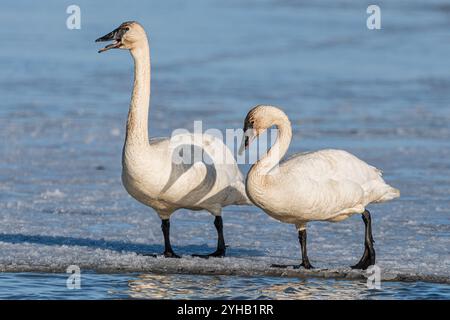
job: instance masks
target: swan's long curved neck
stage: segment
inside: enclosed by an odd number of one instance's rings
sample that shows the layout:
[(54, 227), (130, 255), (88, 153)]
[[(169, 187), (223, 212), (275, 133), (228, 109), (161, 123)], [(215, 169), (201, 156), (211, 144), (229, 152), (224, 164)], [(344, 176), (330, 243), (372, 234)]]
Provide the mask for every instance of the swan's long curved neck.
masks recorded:
[(291, 125), (288, 119), (280, 118), (282, 119), (275, 119), (272, 125), (276, 126), (278, 130), (277, 138), (276, 141), (268, 151), (264, 157), (258, 161), (256, 163), (251, 169), (249, 173), (249, 177), (259, 177), (263, 178), (268, 175), (275, 172), (276, 167), (287, 151), (292, 137), (292, 132)]
[(145, 39), (140, 45), (130, 51), (131, 54), (134, 60), (134, 85), (129, 110), (126, 130), (125, 149), (128, 147), (149, 145), (148, 130), (148, 116), (150, 100), (150, 83), (151, 79), (150, 70), (150, 57), (148, 41)]

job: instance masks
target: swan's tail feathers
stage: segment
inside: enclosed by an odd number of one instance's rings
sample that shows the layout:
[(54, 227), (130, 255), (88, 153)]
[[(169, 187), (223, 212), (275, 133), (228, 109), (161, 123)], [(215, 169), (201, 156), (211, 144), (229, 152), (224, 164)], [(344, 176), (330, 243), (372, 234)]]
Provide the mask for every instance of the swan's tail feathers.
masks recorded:
[(381, 179), (372, 180), (363, 185), (362, 187), (364, 191), (365, 202), (366, 204), (373, 203), (377, 203), (386, 202), (394, 199), (400, 197), (400, 192), (398, 189), (394, 188), (387, 184)]
[(388, 188), (386, 191), (376, 202), (384, 202), (392, 200), (396, 198), (400, 197), (400, 190), (397, 189), (390, 186), (388, 186)]

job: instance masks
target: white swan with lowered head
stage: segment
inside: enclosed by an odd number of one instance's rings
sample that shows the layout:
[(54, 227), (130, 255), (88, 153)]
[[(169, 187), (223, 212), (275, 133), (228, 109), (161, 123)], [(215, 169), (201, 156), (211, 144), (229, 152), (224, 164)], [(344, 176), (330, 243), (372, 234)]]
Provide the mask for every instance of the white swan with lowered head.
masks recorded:
[(283, 222), (295, 224), (297, 229), (302, 252), (302, 261), (300, 265), (308, 269), (312, 267), (307, 256), (306, 241), (306, 224), (311, 221), (327, 221), (336, 222), (341, 221), (354, 214), (361, 214), (365, 225), (365, 251), (359, 262), (352, 268), (365, 269), (371, 265), (375, 264), (375, 252), (373, 244), (370, 213), (365, 209), (368, 204), (388, 201), (400, 196), (400, 191), (383, 182), (381, 170), (369, 165), (346, 151), (330, 149), (296, 154), (279, 163), (287, 151), (291, 140), (292, 134), (290, 121), (284, 112), (278, 108), (271, 106), (259, 105), (250, 110), (244, 122), (244, 130), (245, 134), (240, 152), (247, 148), (253, 139), (272, 126), (276, 126), (278, 130), (277, 140), (264, 157), (255, 163), (249, 171), (246, 181), (246, 192), (251, 201), (272, 217)]
[(181, 134), (171, 138), (148, 139), (148, 115), (150, 99), (150, 57), (148, 40), (144, 29), (138, 22), (123, 22), (119, 27), (95, 41), (114, 41), (99, 51), (99, 53), (114, 48), (129, 50), (134, 61), (134, 85), (130, 104), (126, 129), (126, 135), (122, 157), (122, 178), (123, 184), (130, 195), (140, 202), (154, 209), (162, 220), (162, 227), (165, 243), (164, 257), (178, 257), (171, 247), (169, 231), (171, 214), (178, 209), (183, 208), (194, 210), (206, 210), (215, 216), (214, 224), (218, 233), (217, 251), (204, 257), (212, 256), (223, 257), (226, 252), (221, 214), (222, 208), (229, 205), (251, 205), (246, 195), (242, 175), (231, 152), (221, 140), (209, 135), (197, 134)]

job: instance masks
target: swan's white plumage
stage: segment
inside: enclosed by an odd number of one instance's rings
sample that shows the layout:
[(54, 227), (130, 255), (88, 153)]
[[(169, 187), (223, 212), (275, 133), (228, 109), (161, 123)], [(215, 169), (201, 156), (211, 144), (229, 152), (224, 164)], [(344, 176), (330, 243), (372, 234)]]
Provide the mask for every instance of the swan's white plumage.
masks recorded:
[(383, 202), (399, 197), (399, 191), (384, 182), (381, 171), (359, 159), (346, 151), (330, 149), (296, 154), (279, 163), (281, 158), (287, 150), (291, 139), (291, 128), (289, 120), (282, 111), (277, 108), (269, 106), (258, 106), (249, 113), (254, 129), (259, 132), (273, 125), (277, 126), (279, 130), (278, 138), (272, 149), (266, 156), (252, 167), (247, 178), (246, 189), (251, 200), (273, 217), (284, 222), (296, 224), (299, 229), (305, 228), (306, 223), (310, 221), (340, 221), (356, 213), (363, 213), (369, 203)]
[[(221, 140), (209, 135), (182, 134), (175, 138), (160, 138), (152, 140), (148, 148), (136, 150), (125, 150), (124, 155), (122, 179), (125, 187), (130, 194), (139, 201), (154, 208), (162, 218), (166, 218), (177, 209), (184, 208), (195, 210), (205, 209), (216, 215), (220, 215), (222, 207), (234, 204), (251, 204), (245, 194), (243, 177), (230, 151)], [(208, 155), (215, 165), (211, 166), (201, 161), (197, 161), (177, 172), (176, 179), (170, 183), (172, 173), (177, 165), (173, 163), (173, 153), (177, 146), (186, 144), (195, 144), (201, 147)], [(207, 186), (204, 190), (202, 185)]]
[[(127, 123), (126, 137), (122, 157), (122, 182), (129, 194), (142, 203), (155, 209), (161, 218), (167, 220), (176, 209), (185, 208), (195, 210), (206, 210), (217, 216), (221, 214), (222, 207), (234, 204), (251, 204), (246, 195), (242, 175), (230, 151), (221, 140), (210, 135), (196, 134), (182, 134), (169, 138), (157, 138), (149, 140), (148, 135), (148, 114), (150, 99), (150, 56), (148, 40), (145, 31), (138, 22), (125, 22), (117, 29), (97, 41), (104, 41), (114, 39), (114, 43), (99, 51), (103, 52), (113, 48), (128, 49), (134, 61), (134, 83)], [(194, 144), (198, 150), (203, 150), (210, 162), (201, 158), (191, 163), (173, 163), (174, 151), (179, 151), (175, 147)]]

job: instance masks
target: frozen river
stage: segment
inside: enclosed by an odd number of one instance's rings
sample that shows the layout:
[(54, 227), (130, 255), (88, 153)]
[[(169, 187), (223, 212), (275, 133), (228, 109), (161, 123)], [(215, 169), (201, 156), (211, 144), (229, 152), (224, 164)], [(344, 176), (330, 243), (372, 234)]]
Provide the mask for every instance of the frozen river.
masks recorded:
[[(88, 273), (83, 283), (87, 286), (115, 280), (117, 294), (108, 295), (109, 286), (98, 285), (95, 294), (85, 290), (70, 297), (131, 297), (138, 286), (141, 298), (175, 297), (204, 298), (214, 285), (228, 292), (214, 297), (241, 298), (328, 298), (339, 297), (380, 298), (450, 298), (450, 21), (450, 7), (445, 0), (378, 2), (382, 10), (382, 30), (370, 31), (366, 28), (366, 6), (352, 1), (246, 1), (136, 2), (76, 1), (82, 11), (82, 30), (67, 30), (65, 6), (55, 1), (22, 3), (6, 0), (0, 13), (0, 36), (5, 44), (0, 53), (0, 272), (0, 298), (34, 296), (24, 288), (41, 286), (42, 297), (62, 298), (48, 284), (63, 283), (67, 266), (75, 264)], [(149, 135), (169, 136), (175, 128), (192, 129), (194, 120), (203, 120), (203, 128), (241, 128), (248, 109), (258, 103), (279, 105), (292, 120), (294, 135), (289, 153), (326, 148), (343, 148), (383, 170), (386, 181), (402, 191), (401, 199), (371, 208), (378, 263), (383, 273), (404, 274), (417, 280), (438, 279), (441, 284), (425, 282), (405, 283), (387, 282), (379, 293), (364, 292), (361, 280), (338, 281), (327, 277), (303, 280), (263, 275), (272, 262), (296, 262), (300, 257), (295, 227), (277, 222), (255, 207), (227, 207), (223, 215), (228, 258), (219, 261), (194, 259), (189, 254), (213, 251), (217, 240), (212, 215), (182, 209), (172, 216), (172, 245), (184, 259), (167, 261), (138, 254), (163, 252), (160, 221), (154, 211), (136, 202), (125, 191), (120, 181), (122, 144), (132, 82), (132, 60), (126, 52), (97, 53), (95, 40), (125, 20), (140, 20), (150, 35), (152, 59), (152, 94)], [(339, 224), (310, 223), (307, 244), (312, 264), (319, 268), (331, 268), (343, 275), (362, 255), (364, 226), (360, 217), (355, 216)], [(222, 270), (236, 270), (237, 276), (170, 275), (181, 269), (184, 273), (214, 266)], [(177, 290), (187, 285), (193, 291), (183, 297)], [(167, 267), (168, 275), (152, 273)], [(162, 285), (164, 293), (151, 289)], [(20, 283), (25, 286), (13, 294)], [(201, 281), (201, 287), (189, 285)]]

